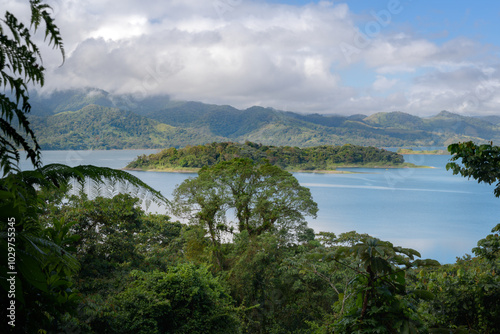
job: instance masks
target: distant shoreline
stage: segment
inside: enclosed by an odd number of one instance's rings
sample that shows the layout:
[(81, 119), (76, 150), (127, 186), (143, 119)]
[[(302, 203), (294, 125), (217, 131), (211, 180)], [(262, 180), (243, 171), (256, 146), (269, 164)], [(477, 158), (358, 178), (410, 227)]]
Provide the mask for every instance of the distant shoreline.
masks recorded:
[(450, 155), (449, 151), (443, 150), (421, 150), (405, 149), (401, 148), (396, 151), (396, 153), (403, 155)]

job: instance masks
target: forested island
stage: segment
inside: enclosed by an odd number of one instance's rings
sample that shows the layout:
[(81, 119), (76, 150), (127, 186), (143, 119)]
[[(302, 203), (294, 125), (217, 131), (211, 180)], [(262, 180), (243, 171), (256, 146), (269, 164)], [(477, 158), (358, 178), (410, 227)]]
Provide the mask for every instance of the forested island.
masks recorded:
[(390, 151), (373, 147), (366, 147), (347, 144), (342, 146), (325, 145), (321, 146), (302, 148), (286, 146), (270, 146), (246, 141), (245, 143), (223, 142), (192, 146), (188, 146), (182, 149), (170, 148), (149, 156), (141, 155), (127, 165), (126, 170), (149, 170), (166, 171), (193, 170), (238, 158), (248, 158), (255, 162), (266, 162), (289, 171), (332, 171), (339, 167), (373, 167), (378, 168), (415, 167), (415, 165), (406, 163), (401, 155)]

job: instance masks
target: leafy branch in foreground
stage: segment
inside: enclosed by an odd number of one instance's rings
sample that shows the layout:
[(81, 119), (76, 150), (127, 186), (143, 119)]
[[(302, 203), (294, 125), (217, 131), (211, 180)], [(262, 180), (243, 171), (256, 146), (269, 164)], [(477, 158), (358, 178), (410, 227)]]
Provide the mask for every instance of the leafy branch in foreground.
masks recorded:
[[(477, 145), (470, 141), (468, 142), (452, 144), (448, 146), (448, 151), (453, 155), (450, 160), (451, 162), (446, 165), (447, 170), (452, 170), (454, 175), (459, 174), (464, 177), (476, 179), (479, 183), (483, 182), (491, 185), (496, 182), (497, 182), (494, 192), (496, 197), (500, 197), (500, 147), (489, 144)], [(457, 163), (458, 160), (461, 159), (461, 164)]]
[[(32, 35), (39, 29), (42, 21), (45, 25), (45, 39), (49, 39), (48, 44), (60, 50), (64, 62), (65, 56), (64, 48), (59, 30), (49, 12), (50, 7), (39, 0), (30, 0), (31, 12), (31, 25), (29, 29), (11, 13), (7, 11), (0, 23), (0, 84), (4, 89), (4, 93), (0, 93), (0, 162), (4, 176), (13, 170), (18, 170), (17, 165), (20, 160), (20, 155), (17, 150), (20, 146), (36, 168), (40, 166), (40, 148), (26, 116), (31, 110), (27, 87), (28, 83), (43, 86), (45, 69), (42, 64), (41, 54), (39, 48), (32, 39)], [(13, 101), (5, 94), (10, 90)], [(24, 137), (23, 132), (28, 138)]]

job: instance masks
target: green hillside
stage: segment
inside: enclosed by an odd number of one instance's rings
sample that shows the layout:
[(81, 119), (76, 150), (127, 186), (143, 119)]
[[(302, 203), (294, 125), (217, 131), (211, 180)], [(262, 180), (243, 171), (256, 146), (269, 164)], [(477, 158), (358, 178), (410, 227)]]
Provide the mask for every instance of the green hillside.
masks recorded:
[(363, 121), (366, 123), (377, 127), (388, 128), (394, 128), (410, 130), (425, 130), (425, 122), (419, 117), (408, 114), (401, 112), (391, 112), (389, 113), (377, 113), (367, 117)]
[(172, 101), (167, 95), (147, 97), (111, 94), (102, 90), (90, 89), (55, 92), (48, 96), (33, 95), (33, 110), (30, 118), (43, 149), (108, 149), (181, 147), (219, 141), (243, 142), (248, 141), (257, 142), (267, 145), (285, 145), (301, 147), (350, 144), (383, 147), (420, 146), (444, 146), (456, 141), (500, 142), (500, 128), (495, 117), (467, 117), (443, 111), (433, 117), (423, 118), (401, 112), (376, 113), (370, 116), (363, 115), (343, 116), (339, 115), (301, 114), (256, 106), (243, 110), (226, 105), (216, 105), (190, 101)]
[[(214, 141), (214, 136), (197, 131), (170, 126), (135, 114), (129, 111), (93, 105), (89, 105), (77, 111), (68, 111), (59, 113), (46, 118), (37, 116), (31, 118), (34, 130), (37, 134), (42, 148), (47, 150), (70, 149), (127, 149), (150, 148), (161, 148), (169, 146), (183, 146), (193, 142), (204, 143)], [(218, 141), (224, 139), (215, 137)]]

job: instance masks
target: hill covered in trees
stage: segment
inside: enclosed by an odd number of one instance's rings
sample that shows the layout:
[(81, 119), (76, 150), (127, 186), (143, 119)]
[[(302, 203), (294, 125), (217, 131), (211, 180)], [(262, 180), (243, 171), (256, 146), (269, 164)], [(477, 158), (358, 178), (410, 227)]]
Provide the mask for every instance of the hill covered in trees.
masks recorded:
[(77, 111), (66, 111), (58, 113), (50, 117), (32, 116), (30, 120), (36, 132), (40, 135), (38, 140), (42, 148), (47, 150), (82, 149), (126, 149), (157, 148), (169, 146), (183, 146), (187, 142), (205, 143), (217, 140), (223, 140), (224, 138), (189, 129), (179, 128), (137, 115), (130, 111), (95, 105), (88, 105)]
[(332, 170), (337, 167), (354, 166), (387, 167), (399, 167), (408, 166), (401, 155), (386, 150), (373, 147), (364, 147), (347, 144), (342, 146), (335, 146), (327, 145), (304, 148), (285, 146), (270, 146), (249, 142), (244, 144), (229, 142), (215, 143), (193, 146), (180, 149), (172, 147), (155, 154), (140, 156), (127, 165), (126, 169), (161, 170), (192, 168), (201, 168), (205, 166), (211, 166), (224, 161), (229, 161), (235, 158), (246, 158), (256, 162), (268, 162), (273, 165), (289, 170)]
[(497, 117), (467, 117), (443, 111), (433, 117), (423, 118), (401, 112), (377, 113), (369, 116), (363, 115), (344, 116), (336, 115), (304, 114), (256, 106), (243, 110), (225, 105), (214, 105), (190, 101), (173, 101), (168, 96), (138, 97), (127, 95), (116, 95), (97, 89), (57, 91), (49, 96), (32, 95), (33, 106), (30, 121), (43, 149), (110, 149), (182, 147), (222, 141), (240, 142), (251, 141), (269, 145), (308, 147), (323, 145), (339, 145), (348, 144), (383, 147), (420, 146), (445, 146), (454, 142), (471, 140), (479, 143), (500, 142), (500, 127)]

